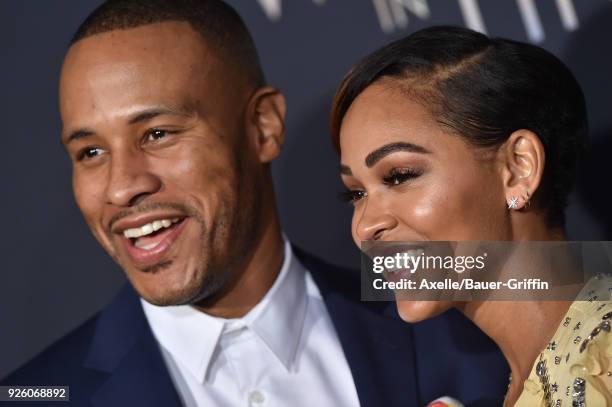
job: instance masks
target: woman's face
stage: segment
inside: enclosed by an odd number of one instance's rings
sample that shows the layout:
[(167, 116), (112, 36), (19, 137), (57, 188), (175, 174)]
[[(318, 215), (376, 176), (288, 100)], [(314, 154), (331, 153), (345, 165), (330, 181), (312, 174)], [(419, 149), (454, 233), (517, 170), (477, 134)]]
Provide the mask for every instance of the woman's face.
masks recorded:
[[(494, 153), (472, 147), (462, 137), (447, 132), (432, 116), (424, 106), (412, 100), (409, 95), (401, 90), (397, 82), (389, 81), (372, 84), (356, 98), (345, 116), (340, 130), (341, 170), (342, 181), (348, 190), (347, 195), (354, 207), (352, 222), (352, 237), (359, 247), (364, 240), (391, 241), (452, 241), (511, 240), (510, 220), (507, 212), (501, 172)], [(398, 301), (398, 310), (403, 319), (414, 322), (435, 316), (453, 305), (450, 301)]]

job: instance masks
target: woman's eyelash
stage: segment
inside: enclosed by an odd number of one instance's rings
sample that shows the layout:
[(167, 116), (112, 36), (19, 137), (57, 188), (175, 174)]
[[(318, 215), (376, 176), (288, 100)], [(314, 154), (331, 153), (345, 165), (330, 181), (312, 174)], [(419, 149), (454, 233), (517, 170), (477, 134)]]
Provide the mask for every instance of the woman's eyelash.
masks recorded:
[(390, 186), (399, 185), (409, 180), (417, 177), (422, 175), (422, 171), (410, 168), (396, 168), (391, 170), (388, 174), (383, 177), (383, 183)]
[(348, 190), (341, 192), (339, 195), (339, 199), (344, 202), (348, 203), (352, 203), (357, 201), (365, 197), (366, 196), (366, 192), (365, 191), (357, 190)]
[[(407, 168), (393, 168), (388, 174), (383, 177), (383, 182), (385, 185), (392, 186), (399, 185), (409, 180), (422, 175), (422, 170)], [(342, 201), (348, 203), (354, 203), (366, 197), (367, 195), (366, 191), (360, 190), (345, 190), (339, 194), (338, 198)]]

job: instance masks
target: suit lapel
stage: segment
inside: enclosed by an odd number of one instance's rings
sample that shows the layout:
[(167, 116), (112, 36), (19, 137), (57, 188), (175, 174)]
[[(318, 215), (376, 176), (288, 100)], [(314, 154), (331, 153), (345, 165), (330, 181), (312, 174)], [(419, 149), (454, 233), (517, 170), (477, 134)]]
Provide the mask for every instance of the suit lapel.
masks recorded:
[(400, 407), (418, 406), (419, 397), (416, 376), (416, 370), (411, 327), (397, 317), (394, 304), (366, 302), (359, 301), (360, 289), (359, 274), (325, 264), (294, 248), (299, 258), (311, 273), (323, 297), (348, 362), (362, 407), (379, 406)]
[(91, 400), (93, 406), (105, 407), (110, 406), (156, 406), (163, 407), (180, 406), (181, 404), (167, 371), (165, 364), (160, 356), (153, 336), (144, 336), (126, 356), (112, 373), (108, 380), (96, 391)]
[(178, 395), (171, 380), (157, 344), (146, 321), (138, 296), (130, 285), (126, 284), (112, 304), (100, 315), (90, 349), (85, 362), (85, 366), (108, 374), (107, 380), (102, 383), (90, 400), (94, 406), (130, 406), (139, 405), (167, 407), (181, 405)]

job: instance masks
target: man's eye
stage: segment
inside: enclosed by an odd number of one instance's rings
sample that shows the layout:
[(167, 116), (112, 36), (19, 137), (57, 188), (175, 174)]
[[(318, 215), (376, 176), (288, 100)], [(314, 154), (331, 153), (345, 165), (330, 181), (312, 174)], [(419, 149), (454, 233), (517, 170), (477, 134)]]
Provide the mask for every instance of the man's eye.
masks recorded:
[(99, 147), (88, 147), (81, 150), (80, 151), (77, 156), (77, 160), (80, 161), (94, 158), (102, 154), (103, 150)]
[(367, 193), (365, 191), (359, 190), (347, 190), (345, 191), (340, 193), (340, 194), (339, 198), (344, 202), (350, 203), (354, 203), (366, 197)]
[(401, 169), (394, 169), (390, 171), (387, 175), (383, 177), (383, 182), (385, 185), (392, 186), (403, 184), (403, 183), (419, 176), (423, 173), (418, 170), (407, 168), (403, 168)]
[(146, 141), (156, 141), (165, 137), (170, 133), (166, 130), (158, 129), (151, 129), (146, 135)]

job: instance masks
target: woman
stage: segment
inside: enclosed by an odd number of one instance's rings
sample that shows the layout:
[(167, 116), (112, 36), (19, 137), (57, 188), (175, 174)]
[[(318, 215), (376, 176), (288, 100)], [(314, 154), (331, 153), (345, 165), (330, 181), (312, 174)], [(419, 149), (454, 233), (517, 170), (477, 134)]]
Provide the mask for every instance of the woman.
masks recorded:
[[(341, 158), (341, 178), (347, 188), (346, 197), (354, 205), (352, 235), (358, 246), (363, 241), (451, 241), (564, 240), (564, 211), (580, 156), (586, 143), (587, 124), (584, 97), (574, 77), (556, 57), (536, 46), (503, 39), (493, 39), (464, 28), (434, 27), (416, 32), (369, 55), (349, 72), (336, 94), (332, 115), (332, 141)], [(512, 372), (505, 403), (509, 406), (593, 406), (612, 405), (610, 356), (612, 349), (608, 318), (612, 315), (607, 279), (603, 279), (588, 291), (601, 290), (597, 301), (496, 301), (463, 302), (441, 301), (398, 301), (398, 311), (404, 320), (414, 322), (434, 316), (456, 306), (498, 344), (507, 359)]]

